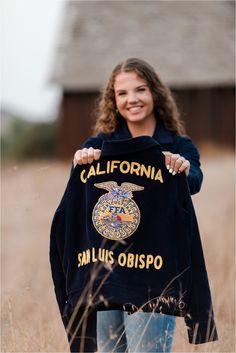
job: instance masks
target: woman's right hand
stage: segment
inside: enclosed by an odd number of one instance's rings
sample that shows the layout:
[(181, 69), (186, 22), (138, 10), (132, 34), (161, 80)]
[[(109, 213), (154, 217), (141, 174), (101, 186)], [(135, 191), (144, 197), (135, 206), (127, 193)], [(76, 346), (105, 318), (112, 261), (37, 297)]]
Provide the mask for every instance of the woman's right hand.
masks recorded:
[(85, 164), (91, 164), (94, 160), (98, 160), (100, 158), (101, 154), (101, 150), (90, 147), (91, 148), (84, 148), (80, 150), (77, 150), (74, 156), (74, 161), (73, 159), (74, 167), (78, 164), (80, 165)]

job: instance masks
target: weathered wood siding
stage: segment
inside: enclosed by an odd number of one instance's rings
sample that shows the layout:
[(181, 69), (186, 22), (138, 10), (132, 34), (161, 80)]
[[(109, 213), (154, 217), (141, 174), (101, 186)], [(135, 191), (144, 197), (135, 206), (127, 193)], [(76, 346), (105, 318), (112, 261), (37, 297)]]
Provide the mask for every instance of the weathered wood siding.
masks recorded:
[(92, 120), (92, 111), (93, 113), (95, 99), (98, 97), (98, 93), (76, 93), (65, 93), (62, 100), (59, 118), (58, 123), (58, 133), (57, 154), (59, 158), (68, 158), (72, 157), (75, 151), (80, 148), (82, 144), (87, 137), (91, 135), (92, 131), (91, 131), (93, 123)]
[(209, 142), (231, 147), (234, 147), (235, 117), (235, 91), (233, 87), (229, 88), (219, 87), (217, 88), (193, 89), (173, 90), (175, 95), (187, 128), (187, 132), (196, 143)]

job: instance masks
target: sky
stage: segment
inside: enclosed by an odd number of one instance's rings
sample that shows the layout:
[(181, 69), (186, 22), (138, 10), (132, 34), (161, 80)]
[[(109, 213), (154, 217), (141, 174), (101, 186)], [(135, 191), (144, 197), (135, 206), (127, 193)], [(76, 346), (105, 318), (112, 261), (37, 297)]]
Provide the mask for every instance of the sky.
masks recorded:
[(55, 119), (61, 92), (58, 86), (53, 86), (50, 82), (50, 74), (55, 56), (55, 51), (58, 40), (58, 35), (61, 23), (64, 3), (64, 0), (2, 0), (1, 5), (1, 105), (3, 109), (7, 109), (29, 120), (36, 120), (41, 121)]

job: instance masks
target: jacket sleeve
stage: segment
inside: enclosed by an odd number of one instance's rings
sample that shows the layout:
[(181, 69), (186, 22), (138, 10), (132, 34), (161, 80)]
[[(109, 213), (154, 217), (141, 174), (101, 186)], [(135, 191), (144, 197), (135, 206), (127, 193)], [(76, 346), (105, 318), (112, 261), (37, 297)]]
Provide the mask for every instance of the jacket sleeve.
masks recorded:
[(191, 217), (191, 255), (192, 279), (190, 295), (189, 308), (187, 315), (185, 317), (185, 322), (188, 328), (188, 334), (189, 342), (195, 344), (204, 343), (217, 340), (218, 338), (214, 319), (214, 315), (212, 306), (212, 302), (206, 267), (205, 264), (203, 251), (196, 217), (190, 194), (188, 200)]
[(199, 152), (197, 148), (193, 143), (190, 138), (189, 138), (178, 136), (177, 139), (177, 143), (175, 147), (175, 153), (178, 153), (187, 159), (190, 163), (190, 171), (188, 177), (187, 175), (187, 179), (191, 195), (198, 193), (200, 190), (203, 178), (203, 174), (200, 167), (201, 166), (200, 161), (200, 156)]
[(64, 307), (67, 300), (66, 288), (65, 275), (63, 270), (62, 261), (62, 254), (60, 250), (60, 245), (63, 241), (65, 228), (65, 211), (62, 206), (57, 209), (52, 222), (50, 237), (50, 260), (51, 270), (55, 293), (57, 301), (61, 315), (63, 314)]

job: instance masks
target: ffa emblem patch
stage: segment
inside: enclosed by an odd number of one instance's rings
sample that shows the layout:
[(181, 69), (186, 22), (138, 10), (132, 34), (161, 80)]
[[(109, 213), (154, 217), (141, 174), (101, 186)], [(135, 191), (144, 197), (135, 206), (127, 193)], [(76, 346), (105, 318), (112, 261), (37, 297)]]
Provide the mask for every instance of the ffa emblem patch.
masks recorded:
[(134, 184), (125, 182), (118, 186), (117, 182), (113, 181), (106, 182), (94, 184), (97, 188), (106, 189), (108, 192), (100, 197), (94, 208), (92, 216), (93, 223), (97, 231), (104, 237), (113, 240), (125, 239), (133, 234), (137, 228), (140, 222), (140, 212), (138, 207), (134, 200), (132, 199), (133, 195), (132, 191), (140, 191), (144, 189), (144, 187)]

